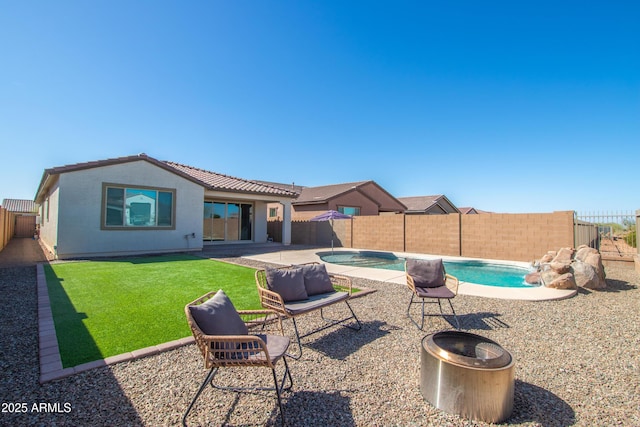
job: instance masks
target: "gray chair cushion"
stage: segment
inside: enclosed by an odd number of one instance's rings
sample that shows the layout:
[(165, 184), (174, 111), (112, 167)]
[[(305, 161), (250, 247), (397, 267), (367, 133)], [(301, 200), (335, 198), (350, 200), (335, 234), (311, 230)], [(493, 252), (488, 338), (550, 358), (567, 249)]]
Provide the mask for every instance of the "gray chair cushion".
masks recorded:
[(190, 312), (200, 329), (207, 335), (248, 335), (248, 329), (230, 300), (226, 295), (223, 290), (219, 290), (212, 298), (199, 305), (189, 306)]
[(416, 293), (419, 297), (424, 298), (434, 298), (451, 299), (455, 297), (455, 295), (450, 289), (445, 286), (439, 286), (441, 287), (430, 288), (426, 288), (416, 287)]
[(308, 297), (304, 282), (304, 276), (301, 268), (282, 269), (272, 268), (266, 268), (265, 271), (268, 288), (281, 296), (285, 302), (303, 300)]
[(349, 299), (349, 292), (340, 292), (334, 291), (330, 293), (320, 294), (311, 296), (305, 301), (294, 302), (285, 304), (285, 307), (288, 312), (293, 315), (297, 315), (305, 313), (333, 304)]
[[(243, 343), (239, 345), (235, 342), (220, 342), (212, 343), (213, 356), (221, 360), (234, 360), (249, 359), (264, 360), (265, 358), (261, 350), (260, 344), (256, 341), (252, 341), (247, 343)], [(284, 336), (278, 335), (256, 334), (255, 337), (263, 340), (267, 348), (271, 362), (275, 363), (284, 355), (288, 348), (290, 343), (290, 339)]]
[(308, 265), (304, 265), (300, 266), (303, 272), (305, 289), (309, 297), (310, 296), (325, 293), (333, 292), (334, 290), (331, 280), (324, 264), (312, 264)]
[(291, 340), (287, 337), (278, 335), (271, 335), (257, 334), (258, 338), (259, 337), (266, 343), (270, 358), (273, 364), (280, 358), (284, 355), (288, 348)]
[(429, 260), (421, 259), (410, 259), (412, 258), (406, 260), (406, 273), (410, 275), (413, 279), (416, 287), (425, 288), (433, 288), (443, 286), (445, 285), (445, 271), (442, 259)]

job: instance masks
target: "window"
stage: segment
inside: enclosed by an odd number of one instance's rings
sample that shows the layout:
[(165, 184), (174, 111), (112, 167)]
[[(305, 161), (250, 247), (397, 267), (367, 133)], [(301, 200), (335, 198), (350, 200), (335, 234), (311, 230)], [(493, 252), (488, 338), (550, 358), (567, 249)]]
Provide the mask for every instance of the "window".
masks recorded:
[(358, 207), (339, 206), (338, 209), (339, 212), (348, 215), (355, 216), (359, 216), (360, 214), (360, 208)]
[(125, 187), (108, 184), (103, 184), (103, 221), (102, 226), (107, 229), (112, 228), (116, 229), (129, 228), (174, 228), (174, 210), (175, 190), (167, 189), (159, 189), (144, 187)]
[(279, 209), (271, 207), (273, 208), (269, 208), (269, 216), (270, 218), (274, 218), (278, 216), (277, 213), (278, 210)]

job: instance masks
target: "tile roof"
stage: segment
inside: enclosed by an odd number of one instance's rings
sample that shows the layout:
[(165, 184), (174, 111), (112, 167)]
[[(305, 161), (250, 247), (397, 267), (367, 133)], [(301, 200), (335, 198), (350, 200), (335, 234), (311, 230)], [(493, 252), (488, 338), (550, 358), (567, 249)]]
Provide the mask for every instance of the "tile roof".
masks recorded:
[(286, 189), (276, 185), (264, 182), (242, 179), (185, 165), (177, 163), (165, 161), (164, 163), (171, 168), (189, 176), (198, 181), (207, 188), (213, 190), (275, 195), (289, 197), (294, 197), (298, 194), (290, 189)]
[(407, 207), (407, 211), (424, 211), (426, 210), (438, 202), (444, 195), (433, 195), (431, 196), (402, 197), (397, 198)]
[(304, 204), (321, 203), (352, 190), (362, 185), (369, 183), (374, 181), (360, 181), (358, 182), (346, 183), (314, 187), (304, 187), (298, 197), (293, 204)]
[(3, 199), (1, 206), (10, 212), (23, 213), (35, 213), (38, 211), (38, 207), (36, 203), (32, 200), (14, 199)]
[(168, 161), (161, 161), (142, 153), (137, 155), (74, 164), (51, 168), (45, 170), (38, 190), (36, 200), (51, 176), (58, 175), (62, 173), (113, 165), (142, 160), (146, 161), (198, 184), (210, 190), (281, 196), (295, 199), (297, 192), (255, 181), (233, 177)]
[(282, 189), (295, 192), (295, 193), (300, 194), (301, 192), (305, 187), (305, 186), (296, 185), (295, 183), (291, 183), (291, 184), (275, 182), (259, 180), (253, 180), (253, 181), (270, 186), (276, 187)]

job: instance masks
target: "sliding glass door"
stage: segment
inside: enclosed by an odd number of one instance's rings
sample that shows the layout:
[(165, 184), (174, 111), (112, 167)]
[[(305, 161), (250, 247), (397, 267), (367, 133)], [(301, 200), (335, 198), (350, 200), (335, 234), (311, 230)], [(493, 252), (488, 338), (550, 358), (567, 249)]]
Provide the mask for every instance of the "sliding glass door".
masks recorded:
[(251, 204), (211, 201), (205, 201), (204, 206), (203, 229), (203, 241), (237, 241), (252, 240), (253, 210)]

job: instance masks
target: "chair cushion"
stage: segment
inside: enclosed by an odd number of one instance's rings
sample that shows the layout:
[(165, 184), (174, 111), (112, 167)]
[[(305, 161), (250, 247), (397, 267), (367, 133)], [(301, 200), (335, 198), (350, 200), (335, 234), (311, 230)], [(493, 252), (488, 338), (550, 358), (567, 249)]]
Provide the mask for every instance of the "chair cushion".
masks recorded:
[(416, 287), (416, 293), (418, 297), (425, 298), (434, 298), (451, 299), (455, 297), (455, 295), (450, 289), (445, 286), (439, 286), (441, 287), (430, 288), (426, 288)]
[[(222, 360), (237, 360), (246, 359), (265, 360), (264, 353), (262, 353), (260, 344), (257, 341), (243, 342), (241, 345), (236, 342), (216, 342), (212, 343), (213, 356), (217, 359)], [(261, 339), (266, 345), (270, 360), (273, 364), (284, 355), (288, 348), (290, 343), (290, 339), (284, 336), (278, 335), (256, 334), (251, 336)]]
[(304, 282), (304, 276), (301, 268), (282, 269), (274, 268), (266, 268), (265, 271), (268, 288), (281, 296), (285, 302), (303, 300), (308, 297)]
[(248, 335), (248, 329), (246, 325), (242, 320), (232, 303), (223, 290), (219, 290), (213, 297), (201, 304), (188, 307), (196, 323), (205, 334), (210, 335)]
[(331, 293), (319, 294), (311, 296), (306, 300), (302, 301), (287, 303), (285, 305), (286, 310), (293, 315), (297, 315), (305, 313), (349, 299), (350, 296), (348, 292), (344, 292), (332, 291)]
[(274, 363), (280, 358), (284, 355), (288, 348), (291, 340), (287, 337), (278, 335), (273, 335), (257, 334), (258, 338), (259, 337), (266, 343), (270, 358), (273, 363)]
[(445, 285), (445, 271), (442, 259), (429, 260), (423, 259), (413, 259), (409, 258), (406, 262), (406, 273), (410, 275), (413, 279), (416, 287), (425, 288), (439, 287)]
[(308, 296), (333, 292), (334, 290), (331, 280), (324, 264), (310, 264), (300, 266), (303, 272), (304, 280), (304, 285)]

